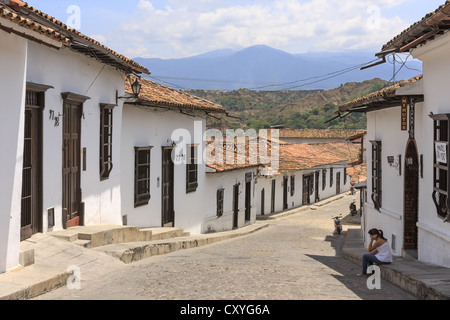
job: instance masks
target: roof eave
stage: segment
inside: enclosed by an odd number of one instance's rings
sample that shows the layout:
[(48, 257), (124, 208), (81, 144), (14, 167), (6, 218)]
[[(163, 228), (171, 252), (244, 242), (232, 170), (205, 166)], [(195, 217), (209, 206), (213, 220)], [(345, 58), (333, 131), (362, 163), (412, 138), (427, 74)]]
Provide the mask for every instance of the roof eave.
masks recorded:
[(450, 29), (450, 3), (448, 0), (444, 5), (440, 6), (436, 11), (427, 15), (420, 21), (412, 25), (383, 46), (382, 51), (383, 52), (391, 50), (395, 50), (398, 52), (406, 52), (431, 39), (437, 35), (444, 33), (446, 30)]

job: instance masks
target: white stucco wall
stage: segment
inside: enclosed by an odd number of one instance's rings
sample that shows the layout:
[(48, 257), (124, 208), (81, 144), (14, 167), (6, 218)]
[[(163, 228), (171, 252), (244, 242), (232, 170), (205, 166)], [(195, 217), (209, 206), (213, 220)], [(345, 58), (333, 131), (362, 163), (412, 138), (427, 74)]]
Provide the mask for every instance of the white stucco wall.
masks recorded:
[[(206, 173), (206, 182), (207, 188), (203, 203), (203, 206), (208, 216), (204, 219), (203, 233), (227, 231), (233, 229), (233, 220), (234, 216), (233, 205), (234, 200), (233, 195), (234, 185), (239, 184), (239, 197), (238, 228), (245, 226), (247, 224), (252, 224), (256, 221), (257, 208), (258, 204), (256, 203), (257, 193), (257, 189), (255, 184), (256, 168), (249, 168), (217, 173)], [(252, 173), (250, 193), (251, 208), (249, 221), (245, 222), (245, 177), (247, 173)], [(224, 189), (223, 215), (220, 217), (217, 216), (217, 190)]]
[[(120, 95), (124, 95), (124, 78), (120, 72), (85, 56), (64, 48), (59, 51), (30, 42), (29, 47), (27, 81), (55, 87), (46, 91), (45, 100), (45, 108), (43, 118), (43, 215), (43, 230), (47, 231), (48, 222), (47, 210), (55, 207), (55, 226), (53, 230), (62, 229), (62, 127), (63, 101), (61, 93), (70, 92), (90, 97), (83, 105), (84, 116), (82, 120), (81, 137), (81, 150), (86, 147), (87, 153), (86, 171), (81, 171), (82, 200), (85, 204), (85, 225), (104, 224), (121, 224), (120, 203), (120, 152), (122, 100), (113, 110), (113, 169), (108, 180), (100, 181), (99, 164), (100, 103), (115, 104), (116, 89)], [(60, 116), (59, 126), (55, 126), (55, 122), (49, 119), (49, 110), (54, 110), (55, 116)]]
[[(122, 177), (121, 181), (122, 191), (121, 195), (122, 199), (122, 215), (127, 215), (127, 224), (142, 227), (158, 227), (162, 226), (161, 197), (162, 159), (162, 146), (172, 146), (172, 135), (176, 129), (184, 129), (189, 131), (193, 143), (200, 142), (204, 151), (203, 131), (206, 127), (204, 117), (199, 115), (194, 118), (177, 112), (159, 108), (145, 110), (131, 105), (125, 105), (123, 114), (122, 131), (121, 165)], [(202, 233), (203, 221), (209, 213), (203, 207), (206, 189), (205, 182), (205, 165), (203, 160), (198, 166), (198, 187), (196, 192), (186, 193), (186, 164), (179, 164), (174, 166), (174, 198), (175, 226), (192, 233)], [(151, 155), (150, 190), (151, 198), (148, 205), (134, 208), (134, 146), (140, 147), (152, 146)]]
[(1, 106), (2, 116), (0, 120), (0, 160), (2, 167), (0, 172), (0, 274), (19, 265), (20, 226), (23, 153), (23, 141), (24, 133), (23, 129), (27, 56), (27, 41), (17, 36), (0, 31), (0, 61), (2, 61), (2, 69), (0, 73), (0, 95), (2, 99)]
[[(303, 205), (303, 176), (319, 171), (319, 201), (324, 200), (336, 195), (336, 185), (337, 181), (336, 176), (339, 171), (341, 175), (340, 186), (341, 194), (350, 191), (350, 179), (348, 176), (344, 184), (345, 167), (348, 166), (344, 163), (341, 163), (332, 165), (321, 166), (314, 169), (293, 171), (270, 177), (259, 177), (256, 186), (256, 208), (257, 215), (262, 215), (261, 208), (261, 191), (264, 187), (265, 193), (265, 199), (264, 214), (266, 215), (271, 213), (272, 180), (275, 180), (275, 212), (279, 212), (283, 211), (283, 196), (284, 191), (283, 184), (283, 178), (284, 176), (288, 177), (287, 199), (288, 209), (300, 207)], [(321, 170), (326, 169), (326, 184), (325, 189), (322, 189), (323, 176)], [(291, 195), (291, 176), (295, 177), (294, 195)], [(333, 166), (333, 185), (330, 187), (330, 173)], [(315, 190), (310, 197), (312, 205), (314, 202)]]
[(437, 216), (436, 209), (431, 197), (433, 185), (433, 120), (428, 117), (431, 111), (435, 114), (450, 113), (450, 91), (448, 87), (448, 75), (450, 71), (450, 66), (448, 62), (450, 55), (450, 36), (447, 32), (446, 34), (412, 51), (414, 58), (420, 59), (423, 63), (425, 105), (421, 117), (424, 120), (421, 126), (422, 132), (423, 147), (419, 151), (424, 157), (424, 177), (421, 181), (419, 191), (419, 221), (418, 225), (419, 231), (419, 259), (423, 261), (443, 266), (450, 267), (450, 223), (444, 223), (442, 219)]
[[(409, 136), (409, 131), (401, 131), (401, 107), (390, 108), (367, 113), (368, 131), (365, 143), (368, 172), (366, 214), (364, 218), (365, 231), (375, 228), (383, 230), (385, 238), (390, 242), (394, 255), (401, 255), (403, 247), (404, 225), (404, 182), (405, 154)], [(382, 206), (379, 212), (375, 209), (371, 198), (372, 192), (372, 181), (371, 177), (372, 163), (372, 146), (371, 141), (382, 141), (381, 164), (382, 162)], [(424, 153), (423, 135), (424, 115), (424, 103), (415, 103), (416, 116), (415, 137), (419, 155)], [(401, 176), (396, 166), (390, 166), (387, 160), (387, 156), (393, 156), (396, 162), (401, 154)], [(419, 190), (424, 184), (424, 179), (419, 177)], [(364, 235), (366, 243), (370, 240), (367, 231)], [(423, 201), (419, 200), (419, 205)], [(395, 243), (391, 242), (395, 239)]]

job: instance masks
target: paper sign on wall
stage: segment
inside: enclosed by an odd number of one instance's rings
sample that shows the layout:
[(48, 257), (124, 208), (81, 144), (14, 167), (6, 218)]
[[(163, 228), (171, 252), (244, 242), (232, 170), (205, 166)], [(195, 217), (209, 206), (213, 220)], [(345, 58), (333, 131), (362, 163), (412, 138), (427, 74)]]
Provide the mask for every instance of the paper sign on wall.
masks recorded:
[(442, 163), (447, 163), (447, 143), (437, 142), (435, 144), (436, 157), (436, 161)]

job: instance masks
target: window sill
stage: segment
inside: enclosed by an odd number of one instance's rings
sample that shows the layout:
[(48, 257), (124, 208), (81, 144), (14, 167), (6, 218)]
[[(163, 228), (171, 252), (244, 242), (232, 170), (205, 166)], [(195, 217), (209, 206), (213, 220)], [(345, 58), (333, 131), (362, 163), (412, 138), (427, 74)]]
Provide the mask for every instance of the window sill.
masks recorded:
[(139, 195), (135, 201), (134, 207), (136, 208), (142, 206), (148, 205), (151, 198), (151, 195), (149, 194), (145, 194), (147, 195)]
[(193, 183), (189, 185), (188, 184), (186, 191), (186, 193), (192, 193), (196, 191), (198, 187), (198, 183)]

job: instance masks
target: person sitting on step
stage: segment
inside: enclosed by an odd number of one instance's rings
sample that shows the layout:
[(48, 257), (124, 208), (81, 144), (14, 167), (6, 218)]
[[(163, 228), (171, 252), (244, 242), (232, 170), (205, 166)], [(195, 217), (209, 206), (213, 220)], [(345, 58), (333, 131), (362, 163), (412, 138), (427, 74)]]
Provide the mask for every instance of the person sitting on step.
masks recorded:
[(389, 264), (393, 262), (392, 254), (387, 239), (385, 239), (383, 235), (383, 231), (375, 228), (370, 230), (369, 229), (370, 240), (368, 250), (369, 253), (363, 255), (362, 262), (362, 273), (358, 274), (358, 276), (367, 276), (367, 269), (369, 265), (373, 265), (373, 263), (380, 264)]

